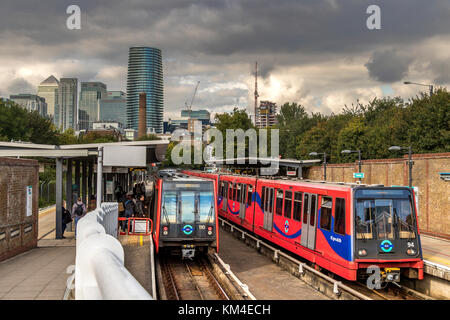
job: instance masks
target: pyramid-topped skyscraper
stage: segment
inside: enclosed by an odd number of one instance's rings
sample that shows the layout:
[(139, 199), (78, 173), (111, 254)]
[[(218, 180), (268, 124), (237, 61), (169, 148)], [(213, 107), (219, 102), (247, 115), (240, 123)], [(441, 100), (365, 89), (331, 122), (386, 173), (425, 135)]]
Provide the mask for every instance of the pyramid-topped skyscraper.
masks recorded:
[(59, 81), (52, 75), (46, 79), (39, 84), (38, 88), (37, 95), (45, 99), (45, 101), (47, 104), (47, 114), (50, 116), (54, 117), (55, 109), (55, 104), (57, 100)]

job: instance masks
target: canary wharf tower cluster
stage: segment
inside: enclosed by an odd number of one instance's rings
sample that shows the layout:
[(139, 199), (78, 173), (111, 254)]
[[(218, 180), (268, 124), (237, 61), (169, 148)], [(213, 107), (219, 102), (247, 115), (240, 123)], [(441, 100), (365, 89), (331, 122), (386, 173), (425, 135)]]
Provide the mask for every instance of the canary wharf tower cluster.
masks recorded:
[(129, 49), (127, 84), (127, 103), (126, 107), (127, 117), (127, 127), (131, 129), (137, 130), (139, 122), (139, 95), (145, 92), (146, 102), (146, 127), (149, 132), (159, 133), (163, 133), (163, 75), (161, 50), (156, 48), (137, 46)]

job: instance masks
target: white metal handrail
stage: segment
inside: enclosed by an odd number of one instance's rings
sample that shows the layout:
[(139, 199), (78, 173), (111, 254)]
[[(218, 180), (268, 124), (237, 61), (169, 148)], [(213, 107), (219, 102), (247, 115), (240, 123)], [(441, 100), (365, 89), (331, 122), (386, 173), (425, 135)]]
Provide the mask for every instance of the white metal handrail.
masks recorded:
[(117, 204), (111, 203), (104, 203), (101, 207), (88, 213), (78, 221), (77, 232), (77, 239), (75, 277), (75, 300), (101, 300), (105, 299), (124, 300), (151, 300), (152, 297), (139, 283), (124, 266), (124, 251), (122, 246), (117, 239)]

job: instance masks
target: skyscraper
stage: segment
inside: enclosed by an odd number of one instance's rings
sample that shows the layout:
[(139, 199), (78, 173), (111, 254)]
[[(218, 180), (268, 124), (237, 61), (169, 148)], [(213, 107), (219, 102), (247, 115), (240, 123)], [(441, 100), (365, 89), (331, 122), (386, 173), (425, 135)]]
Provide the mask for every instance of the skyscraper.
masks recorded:
[(46, 79), (39, 84), (38, 88), (37, 95), (45, 99), (45, 101), (47, 104), (47, 114), (52, 117), (54, 117), (55, 111), (55, 105), (57, 101), (57, 100), (59, 81), (52, 75)]
[(116, 121), (121, 123), (125, 128), (127, 123), (126, 118), (126, 94), (121, 91), (107, 91), (107, 97), (100, 101), (100, 121)]
[(33, 94), (19, 94), (17, 95), (12, 95), (10, 96), (10, 100), (14, 101), (16, 103), (29, 111), (37, 111), (41, 116), (46, 117), (47, 115), (47, 103), (46, 103), (44, 98)]
[(79, 129), (81, 130), (86, 129), (84, 130), (92, 129), (93, 122), (100, 120), (100, 100), (107, 97), (106, 85), (100, 82), (81, 82), (81, 86), (79, 108)]
[(74, 128), (72, 129), (77, 130), (77, 89), (78, 91), (77, 83), (78, 83), (76, 78), (61, 78), (59, 83), (57, 104), (55, 110), (55, 115), (54, 122), (57, 127), (65, 131), (69, 128)]
[(127, 128), (138, 130), (139, 94), (144, 91), (146, 94), (146, 123), (149, 130), (158, 133), (163, 133), (163, 76), (161, 50), (156, 48), (142, 47), (131, 47), (129, 51), (128, 71), (127, 82)]

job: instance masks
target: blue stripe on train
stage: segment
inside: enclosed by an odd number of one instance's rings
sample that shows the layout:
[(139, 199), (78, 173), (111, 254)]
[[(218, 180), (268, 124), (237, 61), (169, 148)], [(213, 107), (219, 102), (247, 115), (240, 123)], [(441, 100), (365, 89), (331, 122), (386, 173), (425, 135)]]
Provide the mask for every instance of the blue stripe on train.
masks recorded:
[(278, 226), (274, 223), (274, 227), (277, 232), (284, 237), (291, 239), (294, 239), (300, 236), (301, 234), (301, 229), (299, 229), (296, 233), (289, 235), (285, 233), (281, 230), (280, 230)]

